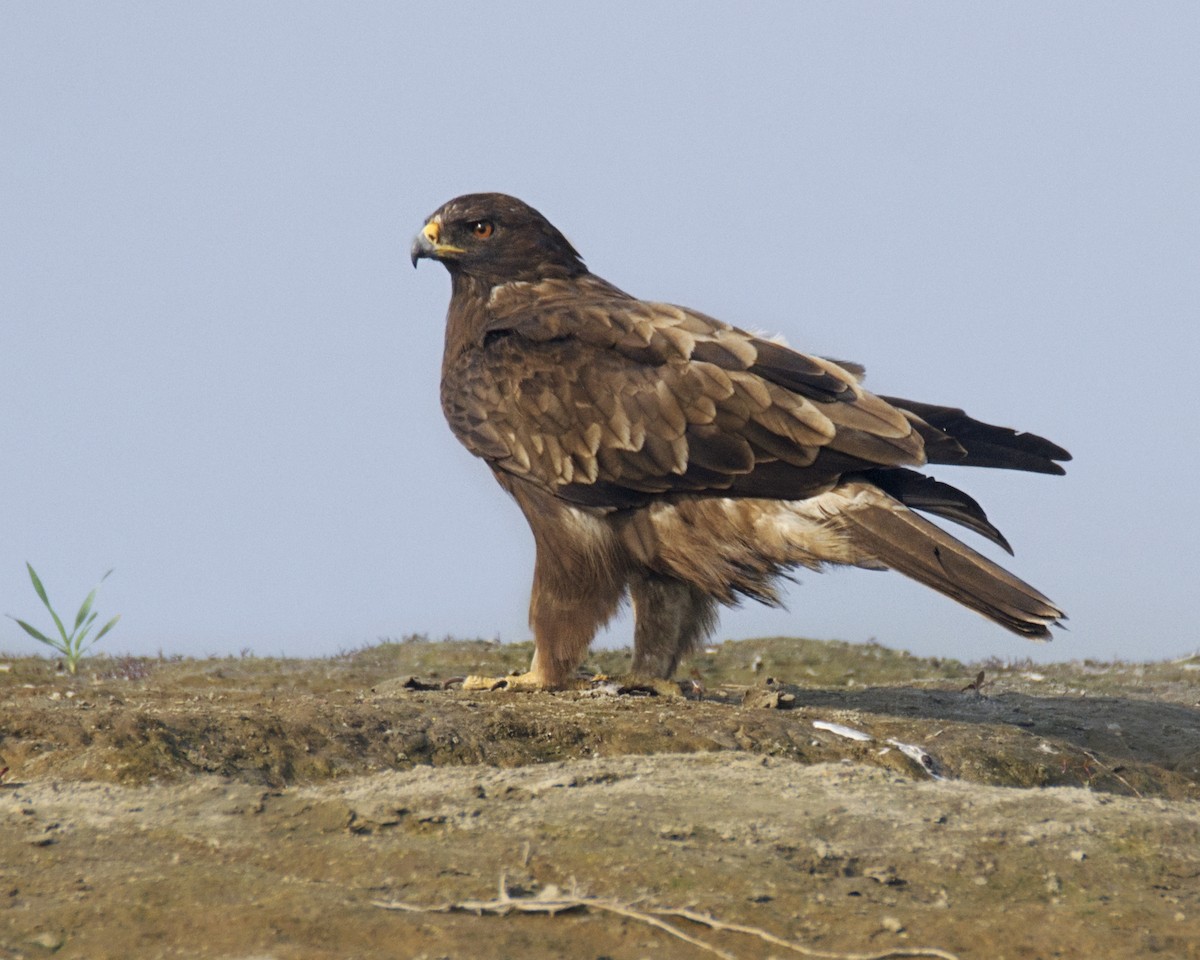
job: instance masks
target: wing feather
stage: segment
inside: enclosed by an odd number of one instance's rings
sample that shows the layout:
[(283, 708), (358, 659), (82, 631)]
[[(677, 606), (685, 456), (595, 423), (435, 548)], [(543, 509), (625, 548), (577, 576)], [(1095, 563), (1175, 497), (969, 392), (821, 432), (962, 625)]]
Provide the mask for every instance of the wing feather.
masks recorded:
[(845, 471), (923, 464), (923, 439), (914, 421), (921, 419), (863, 390), (857, 383), (862, 369), (806, 355), (681, 307), (637, 301), (596, 278), (508, 284), (493, 291), (482, 339), (445, 366), (442, 403), (453, 429), (467, 447), (503, 471), (518, 474), (576, 502), (620, 507), (644, 495), (674, 491), (750, 495), (759, 488), (802, 497), (829, 484)]

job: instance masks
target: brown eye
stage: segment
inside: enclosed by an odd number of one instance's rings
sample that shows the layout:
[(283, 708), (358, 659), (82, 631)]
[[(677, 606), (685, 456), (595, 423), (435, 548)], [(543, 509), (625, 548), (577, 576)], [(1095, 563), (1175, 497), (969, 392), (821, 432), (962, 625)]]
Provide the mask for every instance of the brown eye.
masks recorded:
[(494, 231), (494, 224), (490, 221), (485, 220), (476, 222), (472, 224), (472, 232), (477, 238), (484, 239), (491, 237)]

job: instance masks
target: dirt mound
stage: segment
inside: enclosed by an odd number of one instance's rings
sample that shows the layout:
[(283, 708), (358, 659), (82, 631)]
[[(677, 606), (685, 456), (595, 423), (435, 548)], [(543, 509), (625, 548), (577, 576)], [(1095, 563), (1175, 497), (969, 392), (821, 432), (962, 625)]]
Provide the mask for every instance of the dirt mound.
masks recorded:
[[(129, 957), (694, 957), (702, 951), (637, 917), (637, 906), (690, 907), (826, 951), (870, 953), (929, 944), (965, 957), (1200, 957), (1200, 710), (1195, 663), (1030, 665), (923, 660), (877, 647), (768, 639), (719, 646), (696, 659), (690, 698), (564, 694), (465, 693), (436, 683), (458, 673), (503, 673), (527, 661), (528, 645), (390, 643), (326, 661), (93, 659), (77, 679), (40, 660), (9, 661), (0, 678), (0, 877), (0, 957)], [(394, 912), (377, 905), (399, 901), (433, 906), (495, 896), (503, 875), (511, 896), (532, 896), (552, 885), (631, 906), (632, 915), (582, 909), (557, 916)], [(777, 944), (676, 919), (674, 925), (738, 958), (782, 956)], [(594, 669), (619, 674), (629, 654), (598, 654)]]

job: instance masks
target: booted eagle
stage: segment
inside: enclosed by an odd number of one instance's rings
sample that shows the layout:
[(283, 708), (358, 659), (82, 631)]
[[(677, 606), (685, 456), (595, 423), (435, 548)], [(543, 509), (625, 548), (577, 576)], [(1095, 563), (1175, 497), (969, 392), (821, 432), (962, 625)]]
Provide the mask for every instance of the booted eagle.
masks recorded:
[(718, 607), (747, 597), (777, 605), (776, 581), (790, 569), (838, 564), (899, 571), (1029, 639), (1045, 639), (1064, 615), (1051, 600), (913, 511), (930, 513), (963, 525), (1011, 552), (1007, 543), (972, 497), (915, 470), (929, 463), (984, 466), (1062, 475), (1068, 452), (1041, 437), (976, 421), (959, 409), (875, 395), (860, 387), (861, 366), (809, 356), (684, 307), (638, 300), (592, 273), (566, 238), (539, 212), (510, 195), (489, 193), (458, 196), (429, 217), (412, 245), (411, 257), (439, 259), (452, 276), (441, 384), (442, 410), (458, 440), (486, 463), (529, 520), (537, 549), (529, 617), (536, 645), (530, 672), (506, 682), (512, 688), (555, 689), (571, 686), (594, 635), (630, 596), (635, 616), (633, 674), (662, 679), (715, 628)]

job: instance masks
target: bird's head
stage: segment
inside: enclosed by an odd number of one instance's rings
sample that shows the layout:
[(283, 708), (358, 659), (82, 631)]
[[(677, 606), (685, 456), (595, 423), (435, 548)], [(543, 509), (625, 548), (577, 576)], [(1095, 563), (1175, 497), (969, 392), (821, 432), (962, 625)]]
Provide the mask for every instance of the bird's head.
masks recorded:
[(586, 268), (578, 253), (560, 232), (536, 210), (516, 198), (497, 193), (463, 195), (446, 203), (428, 218), (411, 245), (411, 257), (414, 267), (422, 257), (440, 260), (452, 274), (464, 273), (490, 284), (570, 277), (585, 273)]

